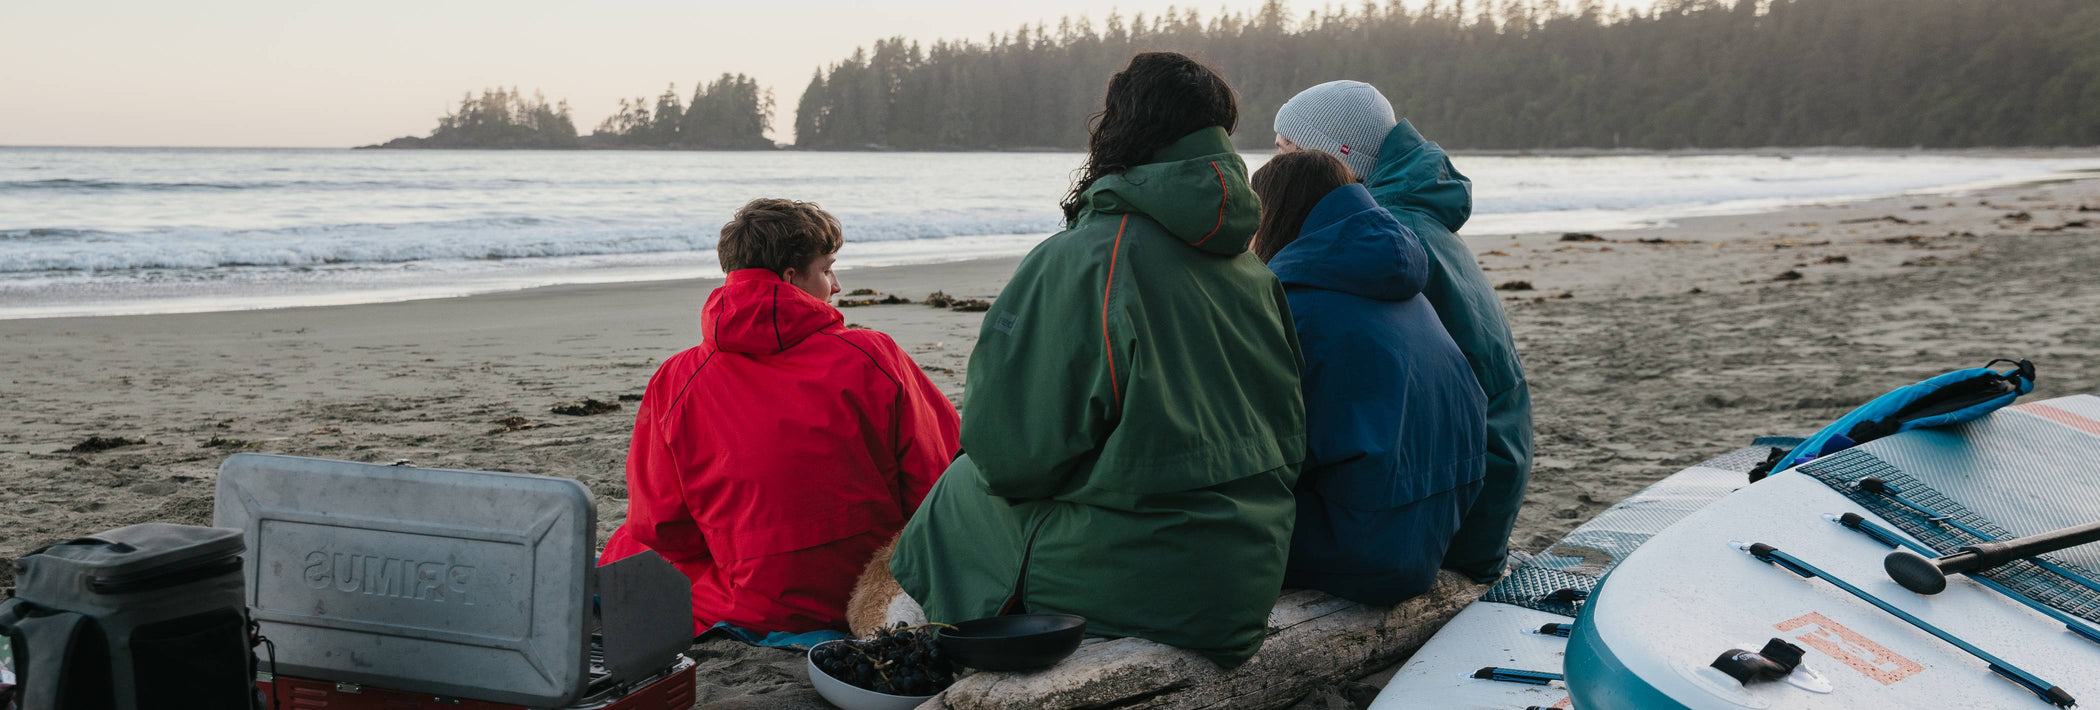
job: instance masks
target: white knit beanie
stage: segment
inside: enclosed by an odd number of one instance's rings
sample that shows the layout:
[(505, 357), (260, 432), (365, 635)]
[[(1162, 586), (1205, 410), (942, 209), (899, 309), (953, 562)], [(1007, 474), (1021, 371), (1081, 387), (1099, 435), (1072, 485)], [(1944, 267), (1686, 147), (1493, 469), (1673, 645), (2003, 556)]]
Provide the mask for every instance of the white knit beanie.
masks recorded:
[(1376, 166), (1379, 147), (1398, 122), (1391, 104), (1377, 89), (1361, 81), (1339, 80), (1316, 85), (1297, 94), (1279, 109), (1275, 118), (1275, 132), (1301, 147), (1325, 152), (1341, 158), (1359, 178), (1367, 178)]

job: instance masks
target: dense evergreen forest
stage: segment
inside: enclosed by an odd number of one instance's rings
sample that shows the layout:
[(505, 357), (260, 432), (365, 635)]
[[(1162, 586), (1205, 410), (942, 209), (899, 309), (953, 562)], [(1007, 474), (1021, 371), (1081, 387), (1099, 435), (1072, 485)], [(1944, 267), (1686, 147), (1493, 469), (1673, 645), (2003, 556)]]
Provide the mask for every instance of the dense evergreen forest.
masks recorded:
[(621, 100), (619, 111), (602, 122), (591, 135), (578, 137), (566, 100), (551, 106), (539, 93), (528, 99), (515, 89), (486, 89), (478, 98), (470, 93), (462, 98), (458, 109), (441, 118), (429, 138), (403, 137), (371, 148), (474, 148), (497, 149), (633, 148), (734, 150), (776, 148), (764, 135), (773, 121), (775, 97), (748, 76), (724, 74), (712, 82), (698, 84), (690, 102), (683, 104), (674, 84), (655, 99)]
[[(1087, 117), (1098, 108), (1108, 77), (1138, 51), (1186, 52), (1218, 67), (1241, 93), (1240, 145), (1254, 150), (1269, 144), (1274, 110), (1301, 88), (1342, 77), (1380, 86), (1401, 114), (1448, 147), (1471, 149), (1631, 148), (1659, 149), (1788, 146), (1942, 147), (2100, 144), (2100, 0), (1660, 0), (1653, 10), (1606, 12), (1602, 0), (1428, 0), (1413, 10), (1394, 0), (1295, 13), (1275, 0), (1252, 12), (1205, 16), (1194, 9), (1027, 26), (979, 41), (883, 39), (814, 74), (798, 104), (792, 132), (797, 147), (814, 149), (1083, 149)], [(588, 136), (578, 136), (567, 104), (500, 88), (467, 95), (427, 138), (399, 138), (380, 147), (764, 149), (775, 112), (773, 93), (745, 75), (722, 74), (683, 100), (674, 85), (656, 98), (626, 100)]]
[(589, 139), (609, 146), (636, 147), (722, 149), (768, 149), (776, 146), (762, 134), (771, 126), (776, 103), (770, 90), (761, 89), (755, 80), (743, 75), (722, 74), (717, 80), (697, 87), (689, 105), (682, 106), (675, 85), (670, 87), (651, 104), (639, 97), (630, 102), (623, 99), (618, 112), (603, 121)]
[(529, 100), (515, 89), (498, 89), (486, 89), (479, 97), (469, 93), (463, 97), (457, 110), (439, 118), (437, 127), (428, 138), (403, 137), (375, 147), (400, 148), (579, 148), (579, 141), (566, 100), (552, 106), (537, 92)]
[(1301, 88), (1340, 77), (1367, 81), (1383, 89), (1400, 114), (1449, 147), (1478, 149), (1613, 147), (1665, 149), (1819, 145), (1925, 147), (2100, 144), (2100, 0), (1661, 0), (1651, 12), (1605, 13), (1599, 0), (1431, 0), (1417, 11), (1390, 1), (1296, 15), (1274, 0), (1253, 12), (1203, 16), (1193, 9), (1150, 16), (1069, 19), (976, 41), (915, 42), (892, 37), (816, 73), (799, 103), (793, 130), (797, 147), (924, 149), (1084, 148), (1086, 117), (1099, 106), (1107, 79), (1133, 52), (1164, 49), (1188, 53), (1218, 67), (1241, 93), (1241, 146), (1264, 147), (1276, 108)]

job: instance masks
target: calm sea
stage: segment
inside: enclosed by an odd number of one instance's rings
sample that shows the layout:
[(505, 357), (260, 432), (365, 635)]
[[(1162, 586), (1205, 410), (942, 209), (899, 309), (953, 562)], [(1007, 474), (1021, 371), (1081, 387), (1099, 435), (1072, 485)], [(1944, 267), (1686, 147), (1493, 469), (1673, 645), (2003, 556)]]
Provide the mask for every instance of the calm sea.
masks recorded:
[[(717, 230), (737, 205), (757, 196), (815, 200), (842, 219), (849, 244), (840, 261), (848, 267), (942, 261), (1022, 253), (1059, 226), (1058, 203), (1081, 156), (1074, 154), (353, 151), (264, 149), (0, 148), (0, 317), (195, 311), (438, 297), (552, 284), (677, 278), (717, 274), (711, 250)], [(2015, 158), (1912, 152), (1793, 155), (1617, 155), (1600, 157), (1458, 156), (1455, 162), (1475, 181), (1476, 213), (1465, 235), (1629, 228), (1678, 218), (2015, 181), (2100, 165), (2092, 158)]]

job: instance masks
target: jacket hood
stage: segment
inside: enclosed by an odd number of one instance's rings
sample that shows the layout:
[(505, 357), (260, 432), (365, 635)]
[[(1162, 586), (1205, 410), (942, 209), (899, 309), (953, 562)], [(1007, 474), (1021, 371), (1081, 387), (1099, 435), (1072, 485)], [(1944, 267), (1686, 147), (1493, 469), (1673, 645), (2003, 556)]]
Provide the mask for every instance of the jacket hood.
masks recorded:
[(1227, 256), (1245, 252), (1259, 220), (1259, 205), (1248, 182), (1245, 163), (1231, 147), (1226, 130), (1213, 126), (1190, 134), (1155, 155), (1152, 162), (1131, 168), (1122, 174), (1100, 177), (1082, 196), (1087, 210), (1104, 214), (1142, 213), (1164, 227), (1170, 234), (1203, 251)]
[(1297, 238), (1273, 256), (1268, 266), (1284, 284), (1336, 291), (1381, 301), (1404, 301), (1421, 292), (1427, 282), (1427, 256), (1419, 238), (1374, 201), (1367, 189), (1359, 184), (1348, 184), (1326, 195), (1310, 213)]
[(770, 354), (780, 352), (827, 328), (842, 324), (843, 318), (837, 309), (786, 282), (768, 269), (752, 268), (732, 272), (723, 286), (716, 289), (709, 295), (702, 312), (702, 338), (719, 350), (747, 354)]
[(1457, 232), (1469, 218), (1472, 206), (1470, 180), (1457, 171), (1442, 148), (1437, 143), (1426, 141), (1408, 120), (1402, 119), (1387, 136), (1380, 149), (1379, 166), (1370, 180), (1372, 187), (1390, 206), (1422, 212), (1443, 225), (1448, 231)]

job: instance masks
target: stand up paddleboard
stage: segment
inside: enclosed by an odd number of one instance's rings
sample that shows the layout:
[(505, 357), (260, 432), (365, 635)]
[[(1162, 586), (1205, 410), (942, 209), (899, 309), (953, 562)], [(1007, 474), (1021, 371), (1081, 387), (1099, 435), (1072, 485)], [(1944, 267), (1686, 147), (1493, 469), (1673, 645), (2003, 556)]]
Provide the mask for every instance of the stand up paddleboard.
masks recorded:
[(1883, 562), (1896, 550), (1928, 558), (1963, 554), (1963, 548), (2061, 531), (2100, 521), (2100, 398), (2084, 395), (2010, 407), (1966, 424), (1894, 434), (1781, 471), (1683, 518), (1623, 560), (1582, 609), (1567, 647), (1566, 683), (1575, 705), (1586, 709), (1631, 708), (2050, 708), (2100, 696), (2100, 544), (2071, 547), (1947, 578), (1942, 590), (1916, 578), (1917, 566)]
[(1594, 592), (1601, 578), (1637, 547), (1675, 522), (1747, 484), (1747, 473), (1778, 450), (1792, 448), (1801, 439), (1759, 439), (1753, 446), (1710, 459), (1657, 482), (1614, 505), (1522, 565), (1452, 619), (1396, 673), (1371, 706), (1375, 710), (1430, 708), (1458, 710), (1520, 710), (1527, 707), (1568, 708), (1568, 693), (1559, 681), (1567, 637), (1583, 599)]

